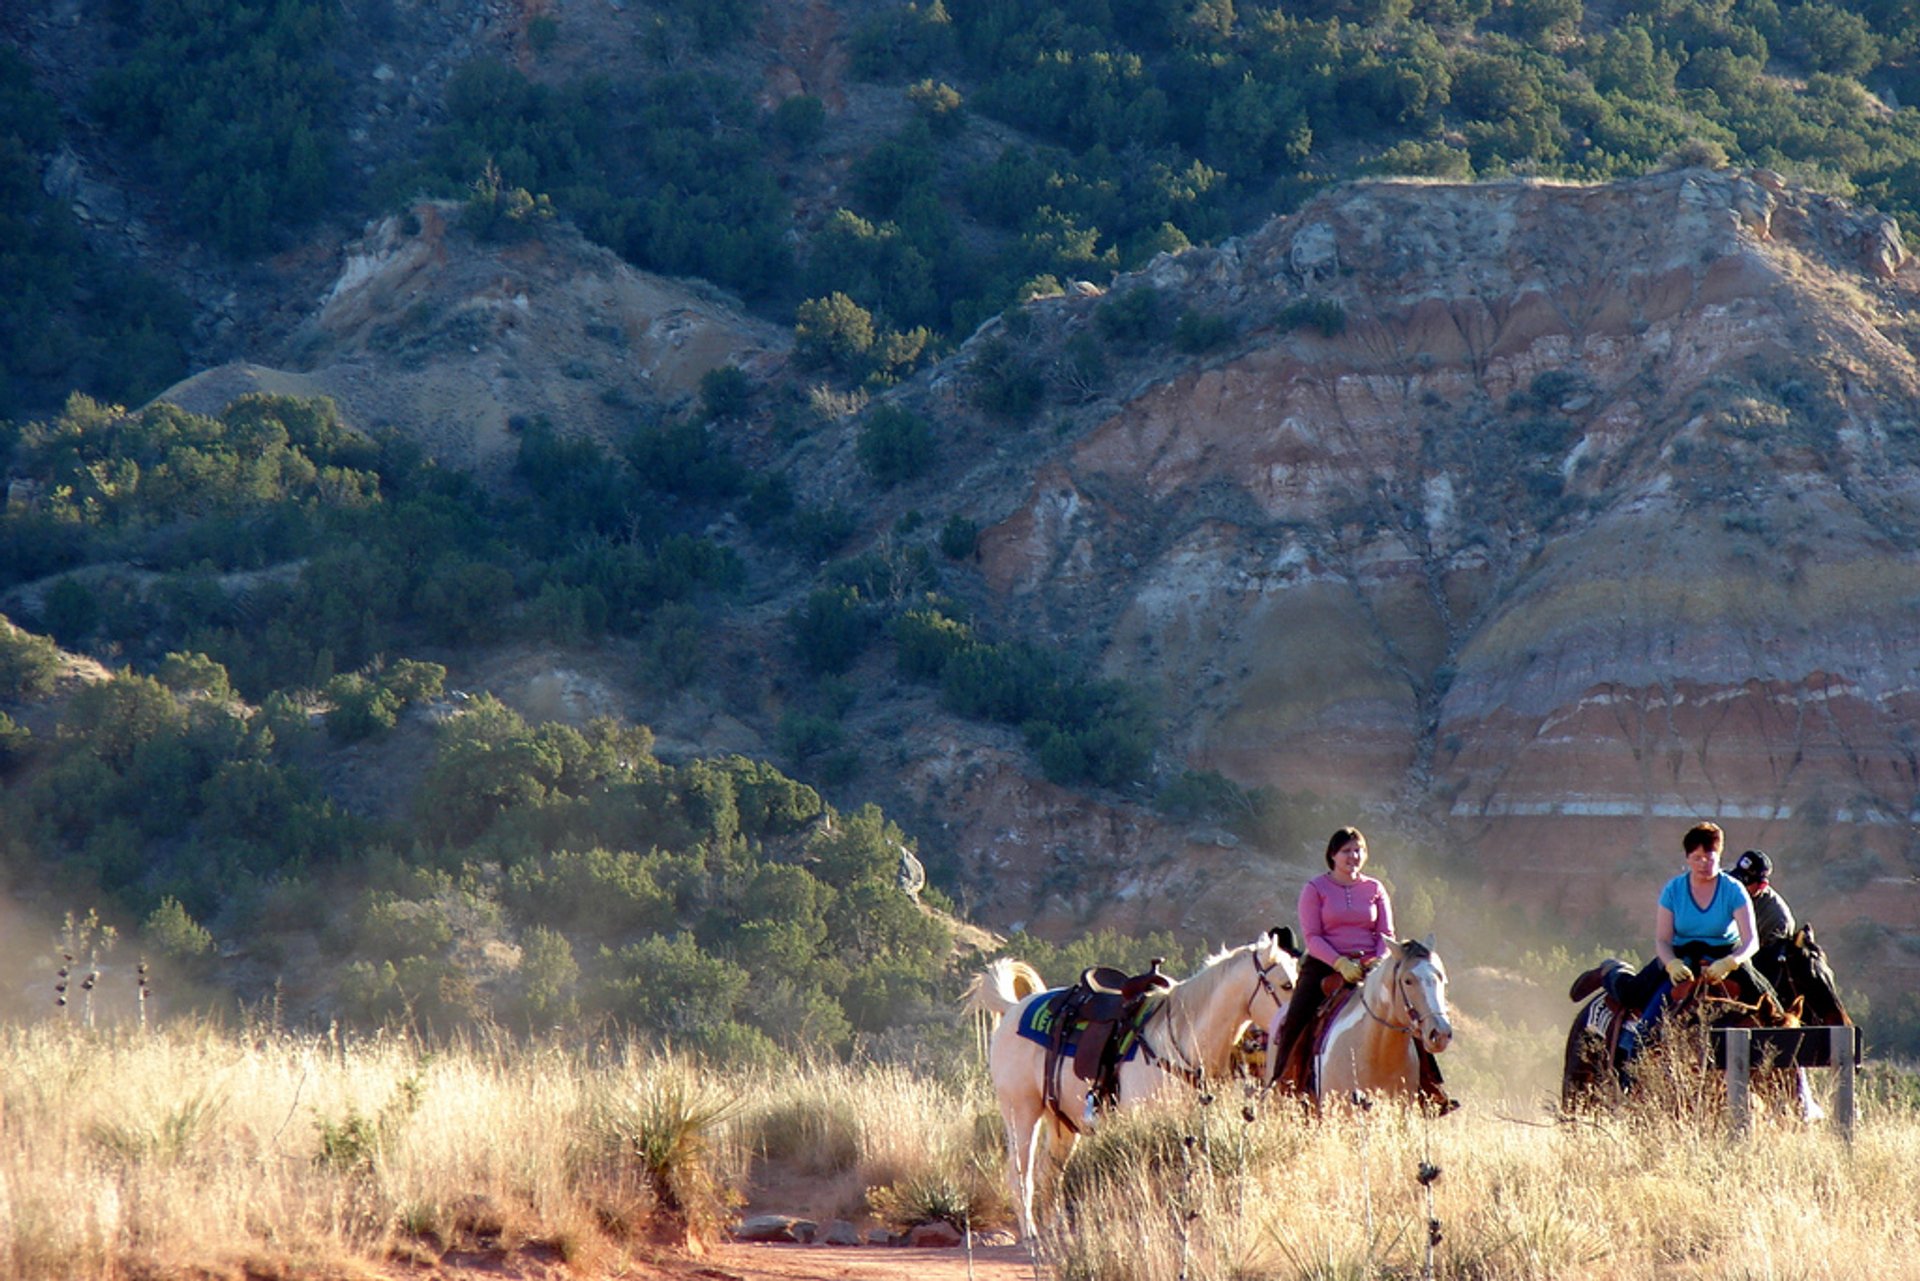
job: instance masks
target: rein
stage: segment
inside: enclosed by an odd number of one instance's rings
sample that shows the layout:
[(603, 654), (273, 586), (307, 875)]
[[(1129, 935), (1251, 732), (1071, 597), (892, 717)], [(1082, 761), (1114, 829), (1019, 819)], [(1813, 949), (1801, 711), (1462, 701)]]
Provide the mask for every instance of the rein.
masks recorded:
[[(1363, 984), (1359, 994), (1362, 1009), (1373, 1021), (1393, 1032), (1414, 1035), (1423, 1027), (1424, 1016), (1414, 1008), (1411, 1001), (1403, 995), (1400, 999), (1408, 1022), (1403, 1025), (1394, 1023), (1374, 1010), (1367, 998), (1366, 990)], [(1393, 992), (1398, 993), (1397, 979), (1400, 962), (1396, 961), (1385, 983)]]
[[(1174, 1031), (1169, 1031), (1169, 1048), (1176, 1058), (1157, 1050), (1148, 1038), (1148, 1028), (1171, 1008), (1171, 992), (1152, 1008), (1140, 1024), (1139, 1043), (1143, 1059), (1150, 1065), (1180, 1078), (1197, 1090), (1204, 1089), (1205, 1074), (1204, 1065), (1193, 1065)], [(1260, 990), (1265, 990), (1279, 1008), (1286, 1004), (1269, 975), (1281, 964), (1263, 965), (1256, 953), (1249, 953), (1249, 959), (1254, 965), (1258, 986), (1248, 992), (1245, 1011), (1251, 1020), (1254, 1003)]]

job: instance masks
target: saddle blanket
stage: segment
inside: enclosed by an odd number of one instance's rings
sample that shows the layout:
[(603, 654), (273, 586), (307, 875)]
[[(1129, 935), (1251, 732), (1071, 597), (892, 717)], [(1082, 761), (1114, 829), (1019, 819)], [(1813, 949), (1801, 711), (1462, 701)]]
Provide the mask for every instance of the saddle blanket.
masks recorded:
[(1316, 1022), (1313, 1031), (1313, 1053), (1315, 1057), (1324, 1051), (1334, 1023), (1359, 988), (1352, 986), (1343, 986), (1334, 995), (1327, 997), (1316, 1017)]
[[(1069, 989), (1052, 989), (1028, 1004), (1020, 1019), (1017, 1030), (1020, 1036), (1044, 1046), (1052, 1045), (1058, 1013)], [(1114, 1062), (1124, 1062), (1134, 1057), (1140, 1047), (1139, 1018), (1134, 1022), (1117, 1031), (1114, 1041)], [(1070, 1059), (1077, 1050), (1080, 1036), (1086, 1030), (1086, 1020), (1080, 1018), (1067, 1027), (1062, 1054)], [(1150, 1002), (1146, 1009), (1153, 1008)]]

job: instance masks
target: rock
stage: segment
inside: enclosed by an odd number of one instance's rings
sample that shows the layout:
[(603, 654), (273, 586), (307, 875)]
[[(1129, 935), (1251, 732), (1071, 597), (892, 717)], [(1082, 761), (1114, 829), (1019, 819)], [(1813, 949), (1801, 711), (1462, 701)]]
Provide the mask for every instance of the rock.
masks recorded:
[(1288, 257), (1289, 267), (1303, 286), (1310, 286), (1320, 279), (1331, 279), (1339, 269), (1338, 234), (1329, 223), (1317, 222), (1300, 229), (1294, 237)]
[(926, 874), (922, 864), (905, 845), (899, 845), (898, 851), (897, 883), (902, 892), (917, 900), (926, 883)]
[(818, 1235), (818, 1225), (813, 1221), (792, 1216), (773, 1214), (749, 1216), (729, 1229), (729, 1234), (736, 1240), (754, 1242), (772, 1242), (811, 1243)]
[(886, 1246), (895, 1244), (894, 1235), (886, 1229), (881, 1227), (876, 1227), (869, 1230), (866, 1235), (867, 1244), (877, 1246)]
[(1864, 217), (1858, 235), (1860, 261), (1865, 268), (1880, 279), (1891, 279), (1905, 262), (1908, 256), (1898, 225), (1893, 218), (1883, 214)]
[(857, 1228), (845, 1219), (834, 1219), (827, 1224), (819, 1239), (823, 1244), (845, 1246), (858, 1246), (862, 1244), (862, 1238)]
[(951, 1224), (944, 1221), (917, 1224), (907, 1234), (907, 1245), (918, 1248), (946, 1248), (959, 1246), (964, 1240), (963, 1234)]

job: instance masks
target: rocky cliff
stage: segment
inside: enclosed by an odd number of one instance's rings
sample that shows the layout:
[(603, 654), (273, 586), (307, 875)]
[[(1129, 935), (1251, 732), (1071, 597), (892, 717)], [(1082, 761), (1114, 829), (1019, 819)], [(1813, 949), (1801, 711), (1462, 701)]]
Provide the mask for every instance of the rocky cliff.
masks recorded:
[[(1164, 309), (1230, 318), (1236, 336), (1207, 357), (1139, 356), (1101, 393), (1016, 433), (970, 409), (967, 360), (1011, 323), (1036, 364), (1058, 370), (1105, 300), (1067, 295), (990, 325), (922, 396), (957, 441), (994, 441), (941, 487), (982, 525), (981, 593), (1006, 618), (1089, 654), (1105, 672), (1149, 685), (1170, 724), (1166, 768), (1215, 769), (1240, 784), (1311, 796), (1398, 834), (1382, 846), (1446, 851), (1442, 865), (1553, 920), (1590, 924), (1618, 908), (1637, 929), (1656, 880), (1677, 866), (1678, 834), (1697, 816), (1720, 819), (1736, 848), (1769, 847), (1801, 912), (1831, 926), (1864, 915), (1900, 930), (1920, 918), (1916, 713), (1920, 701), (1920, 327), (1913, 310), (1918, 280), (1892, 223), (1758, 172), (1686, 171), (1606, 187), (1382, 182), (1337, 189), (1249, 238), (1158, 262), (1112, 291), (1155, 287)], [(902, 766), (986, 891), (989, 917), (1171, 923), (1225, 932), (1288, 916), (1294, 887), (1319, 864), (1313, 841), (1265, 851), (1029, 782), (1000, 753), (945, 746)]]
[[(1550, 933), (1643, 932), (1647, 901), (1694, 817), (1718, 817), (1736, 847), (1768, 847), (1801, 914), (1849, 929), (1850, 963), (1904, 967), (1920, 910), (1920, 749), (1916, 745), (1920, 607), (1920, 281), (1891, 222), (1758, 172), (1684, 170), (1615, 185), (1370, 183), (1336, 189), (1249, 237), (1167, 258), (1103, 291), (1084, 285), (990, 322), (954, 356), (892, 393), (936, 423), (942, 456), (933, 476), (878, 495), (856, 465), (848, 419), (793, 437), (766, 422), (736, 443), (789, 474), (805, 497), (862, 511), (876, 540), (912, 511), (923, 524), (962, 514), (982, 526), (978, 556), (956, 587), (1000, 634), (1050, 642), (1150, 691), (1164, 725), (1157, 781), (1200, 770), (1282, 797), (1286, 821), (1236, 832), (1229, 816), (1176, 822), (1136, 795), (1082, 794), (1046, 783), (1015, 732), (949, 718), (923, 690), (860, 699), (847, 724), (868, 748), (859, 787), (901, 818), (983, 921), (1065, 933), (1105, 924), (1229, 938), (1286, 918), (1332, 822), (1369, 826), (1386, 870), (1462, 892), (1517, 902)], [(278, 364), (222, 366), (171, 394), (199, 409), (254, 387), (335, 395), (351, 422), (413, 431), (446, 459), (501, 474), (515, 414), (610, 432), (637, 406), (683, 401), (704, 370), (731, 361), (797, 393), (818, 377), (788, 367), (789, 339), (712, 292), (637, 273), (559, 229), (516, 245), (476, 246), (425, 205), (351, 243)], [(619, 685), (617, 656), (508, 656), (471, 674), (599, 672), (594, 708), (647, 720), (680, 749), (769, 752), (782, 701), (780, 614), (810, 585), (788, 562), (767, 561), (726, 639), (729, 690), (660, 699)], [(1018, 423), (983, 413), (976, 391), (1010, 359), (1047, 380), (1043, 409)], [(1126, 339), (1101, 328), (1101, 311), (1139, 288), (1154, 291), (1162, 328)], [(1219, 341), (1196, 356), (1166, 338), (1176, 315), (1210, 320)], [(892, 658), (876, 651), (864, 690), (889, 689)]]

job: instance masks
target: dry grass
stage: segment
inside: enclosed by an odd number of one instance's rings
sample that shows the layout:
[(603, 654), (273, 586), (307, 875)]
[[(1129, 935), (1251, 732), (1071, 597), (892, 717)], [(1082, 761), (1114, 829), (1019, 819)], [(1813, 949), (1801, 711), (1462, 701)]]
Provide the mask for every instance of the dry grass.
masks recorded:
[[(1760, 1115), (1745, 1141), (1734, 1139), (1716, 1114), (1677, 1123), (1664, 1101), (1574, 1123), (1467, 1112), (1439, 1122), (1392, 1105), (1305, 1121), (1296, 1110), (1255, 1106), (1251, 1121), (1224, 1099), (1206, 1115), (1193, 1106), (1123, 1117), (1081, 1155), (1100, 1160), (1100, 1146), (1158, 1154), (1068, 1178), (1082, 1187), (1070, 1213), (1057, 1219), (1048, 1244), (1063, 1281), (1249, 1281), (1253, 1278), (1618, 1278), (1920, 1277), (1920, 1117), (1902, 1110), (1863, 1118), (1851, 1151), (1833, 1133), (1772, 1114)], [(1172, 1123), (1195, 1138), (1184, 1159), (1168, 1157), (1164, 1131)], [(1430, 1219), (1440, 1238), (1429, 1248)]]
[[(956, 1085), (877, 1065), (800, 1065), (780, 1075), (704, 1071), (682, 1059), (601, 1046), (593, 1052), (476, 1044), (427, 1050), (411, 1040), (242, 1035), (189, 1025), (141, 1034), (55, 1025), (0, 1029), (0, 1279), (189, 1274), (343, 1275), (475, 1245), (549, 1244), (585, 1275), (611, 1275), (656, 1240), (661, 1219), (708, 1233), (774, 1165), (838, 1200), (833, 1212), (892, 1223), (957, 1216), (979, 1227), (1007, 1221), (999, 1139), (984, 1084)], [(1291, 1109), (1229, 1092), (1207, 1109), (1187, 1102), (1116, 1118), (1081, 1146), (1065, 1183), (1072, 1210), (1054, 1214), (1046, 1251), (1059, 1281), (1250, 1281), (1254, 1278), (1417, 1277), (1520, 1278), (1920, 1276), (1920, 1116), (1893, 1106), (1865, 1112), (1850, 1150), (1829, 1133), (1767, 1115), (1738, 1143), (1710, 1116), (1676, 1124), (1669, 1100), (1599, 1120), (1561, 1125), (1480, 1106), (1438, 1123), (1389, 1107), (1310, 1122)], [(1429, 1216), (1443, 1235), (1428, 1255)]]

